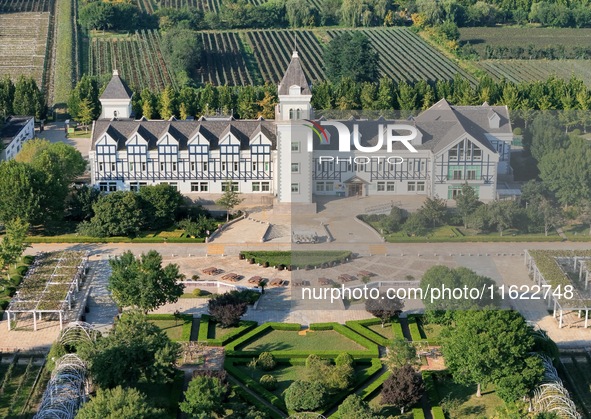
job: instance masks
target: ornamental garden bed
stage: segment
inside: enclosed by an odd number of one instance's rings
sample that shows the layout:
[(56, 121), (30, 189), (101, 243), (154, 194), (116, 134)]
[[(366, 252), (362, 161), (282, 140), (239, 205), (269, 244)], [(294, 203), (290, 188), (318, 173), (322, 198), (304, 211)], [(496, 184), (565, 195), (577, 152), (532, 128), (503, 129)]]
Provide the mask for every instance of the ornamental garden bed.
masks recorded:
[(152, 314), (148, 316), (148, 320), (163, 330), (172, 341), (189, 341), (190, 339), (191, 330), (193, 319), (192, 315), (181, 314), (176, 317), (174, 315), (164, 314)]
[(244, 251), (240, 253), (240, 257), (249, 261), (254, 258), (254, 263), (264, 265), (268, 263), (268, 266), (280, 266), (302, 268), (336, 264), (337, 263), (345, 263), (352, 259), (352, 252), (348, 251)]
[(309, 331), (302, 331), (300, 324), (278, 323), (266, 323), (252, 330), (226, 346), (226, 353), (230, 356), (244, 356), (251, 357), (265, 351), (271, 352), (276, 356), (285, 358), (300, 357), (306, 357), (310, 354), (317, 354), (335, 358), (340, 352), (346, 352), (355, 357), (378, 357), (378, 346), (368, 339), (356, 333), (348, 327), (335, 323), (311, 324)]
[(239, 326), (233, 327), (223, 328), (208, 315), (204, 314), (198, 319), (194, 320), (199, 323), (198, 335), (197, 339), (199, 342), (206, 343), (210, 346), (223, 346), (232, 340), (237, 338), (257, 326), (257, 322), (253, 321), (240, 321)]

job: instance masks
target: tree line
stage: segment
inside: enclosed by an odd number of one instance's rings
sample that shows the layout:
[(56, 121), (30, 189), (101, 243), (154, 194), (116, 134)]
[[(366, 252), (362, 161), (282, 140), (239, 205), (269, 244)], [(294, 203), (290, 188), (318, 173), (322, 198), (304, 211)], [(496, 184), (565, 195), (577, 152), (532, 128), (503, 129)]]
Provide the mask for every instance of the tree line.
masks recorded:
[(46, 107), (44, 94), (37, 85), (34, 78), (21, 75), (15, 83), (7, 76), (0, 80), (0, 114), (3, 120), (11, 115), (19, 115), (34, 116), (38, 120), (44, 119), (46, 115)]
[(582, 59), (591, 59), (591, 48), (584, 46), (578, 46), (569, 47), (559, 44), (538, 47), (532, 44), (524, 46), (486, 45), (483, 51), (479, 51), (470, 44), (470, 42), (466, 42), (458, 49), (457, 53), (461, 58), (474, 60), (485, 59)]
[(79, 13), (79, 24), (87, 29), (128, 31), (132, 30), (176, 27), (195, 30), (212, 29), (267, 28), (331, 26), (361, 27), (378, 26), (396, 26), (413, 24), (435, 26), (447, 21), (455, 23), (458, 27), (475, 26), (493, 26), (500, 23), (515, 23), (519, 24), (534, 23), (552, 27), (591, 27), (591, 13), (588, 0), (573, 0), (568, 3), (556, 0), (535, 1), (525, 0), (517, 2), (509, 0), (449, 0), (442, 2), (427, 0), (400, 0), (393, 2), (382, 0), (324, 0), (316, 7), (306, 0), (273, 0), (257, 5), (244, 0), (226, 0), (221, 2), (219, 11), (203, 12), (197, 8), (187, 7), (181, 9), (171, 8), (160, 8), (152, 15), (142, 11), (135, 4), (122, 2), (109, 2), (100, 0), (84, 2)]
[[(432, 83), (422, 80), (415, 83), (397, 82), (385, 77), (373, 82), (358, 82), (347, 76), (334, 82), (329, 80), (316, 82), (312, 85), (312, 105), (317, 110), (371, 110), (380, 111), (397, 110), (414, 111), (427, 109), (443, 97), (453, 105), (480, 105), (485, 102), (491, 105), (506, 105), (523, 121), (528, 121), (535, 115), (530, 111), (547, 110), (588, 111), (591, 107), (591, 90), (579, 79), (574, 76), (568, 80), (552, 77), (544, 81), (514, 83), (506, 80), (496, 81), (486, 75), (474, 82), (458, 75), (451, 81), (442, 80)], [(160, 93), (146, 89), (134, 94), (132, 105), (136, 118), (145, 117), (149, 119), (168, 119), (173, 116), (182, 119), (192, 116), (210, 115), (220, 113), (243, 119), (264, 118), (273, 120), (278, 88), (271, 84), (260, 86), (215, 86), (208, 83), (200, 87), (185, 86), (178, 90), (169, 86)], [(73, 91), (69, 109), (72, 117), (80, 119), (79, 105), (81, 101), (88, 100), (92, 109), (93, 118), (100, 113), (98, 80), (89, 76), (84, 76)], [(568, 112), (563, 114), (573, 118), (568, 124), (569, 129), (579, 125), (583, 130), (588, 124), (585, 117), (586, 112)], [(86, 88), (89, 84), (95, 87)]]

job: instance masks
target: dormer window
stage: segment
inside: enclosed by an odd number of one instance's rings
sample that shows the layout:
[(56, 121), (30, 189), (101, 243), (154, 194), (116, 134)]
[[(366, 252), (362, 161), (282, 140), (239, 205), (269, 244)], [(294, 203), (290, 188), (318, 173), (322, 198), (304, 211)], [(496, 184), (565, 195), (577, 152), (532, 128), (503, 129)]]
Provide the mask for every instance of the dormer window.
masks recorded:
[(293, 85), (289, 87), (289, 95), (300, 95), (301, 93), (301, 87), (297, 85)]

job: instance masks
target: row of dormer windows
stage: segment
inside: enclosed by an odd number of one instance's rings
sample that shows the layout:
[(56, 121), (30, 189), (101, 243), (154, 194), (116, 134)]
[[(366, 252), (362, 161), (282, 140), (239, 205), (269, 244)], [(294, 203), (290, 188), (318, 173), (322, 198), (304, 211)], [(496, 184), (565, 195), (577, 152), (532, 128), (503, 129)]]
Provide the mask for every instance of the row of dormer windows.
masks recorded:
[[(204, 155), (209, 154), (209, 146), (205, 145), (189, 145), (188, 150), (191, 155)], [(177, 155), (179, 151), (177, 145), (160, 145), (158, 148), (158, 153), (165, 155)], [(143, 155), (147, 154), (147, 147), (144, 145), (129, 145), (127, 148), (127, 153), (131, 155)], [(240, 145), (220, 145), (220, 154), (240, 154)], [(252, 154), (270, 154), (271, 150), (270, 145), (252, 145), (250, 150)], [(112, 145), (97, 145), (96, 150), (97, 154), (116, 154), (116, 146)]]
[[(128, 162), (128, 168), (130, 172), (143, 172), (147, 171), (147, 162)], [(220, 164), (221, 171), (229, 171), (240, 172), (240, 166), (239, 162), (226, 162), (222, 161)], [(205, 161), (200, 163), (194, 162), (190, 162), (190, 170), (193, 172), (199, 170), (206, 173), (209, 169), (209, 163)], [(264, 161), (262, 162), (251, 162), (251, 169), (253, 172), (260, 171), (268, 171), (270, 166), (269, 162)], [(159, 167), (161, 172), (165, 172), (169, 170), (174, 172), (178, 170), (178, 166), (177, 162), (168, 162), (170, 163), (160, 162)], [(114, 173), (117, 169), (117, 165), (114, 161), (110, 163), (98, 162), (98, 171), (103, 172), (108, 169)]]

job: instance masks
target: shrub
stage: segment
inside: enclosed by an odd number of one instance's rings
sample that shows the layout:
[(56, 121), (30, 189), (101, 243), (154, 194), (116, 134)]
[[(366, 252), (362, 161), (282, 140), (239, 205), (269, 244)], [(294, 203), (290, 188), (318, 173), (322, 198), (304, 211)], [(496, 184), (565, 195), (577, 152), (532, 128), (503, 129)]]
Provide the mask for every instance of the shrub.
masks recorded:
[(326, 401), (327, 391), (324, 385), (318, 382), (311, 382), (296, 380), (285, 391), (284, 395), (286, 405), (289, 410), (300, 411), (314, 411), (322, 407)]
[(268, 371), (274, 369), (276, 365), (276, 362), (273, 356), (270, 352), (262, 352), (259, 356), (258, 358), (257, 365), (259, 365), (263, 370)]
[(272, 391), (276, 389), (277, 385), (277, 379), (273, 376), (269, 374), (266, 374), (261, 377), (259, 381), (262, 386), (266, 389)]
[(18, 266), (16, 269), (17, 274), (21, 276), (24, 276), (28, 270), (28, 266)]
[(201, 295), (201, 289), (197, 288), (195, 288), (192, 292), (193, 296), (198, 297)]
[(516, 135), (522, 135), (522, 129), (520, 127), (516, 127), (513, 131), (513, 134)]

